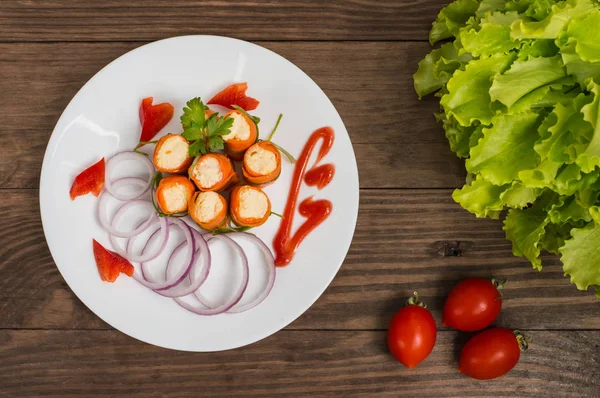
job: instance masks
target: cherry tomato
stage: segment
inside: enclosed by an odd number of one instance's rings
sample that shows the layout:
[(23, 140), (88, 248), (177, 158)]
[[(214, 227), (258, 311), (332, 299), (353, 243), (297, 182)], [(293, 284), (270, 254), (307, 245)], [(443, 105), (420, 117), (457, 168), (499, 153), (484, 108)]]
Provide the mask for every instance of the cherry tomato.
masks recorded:
[(526, 339), (523, 335), (516, 331), (514, 332), (505, 328), (492, 328), (479, 333), (470, 339), (464, 346), (460, 354), (459, 365), (459, 372), (476, 379), (483, 380), (491, 379), (499, 377), (505, 374), (515, 367), (520, 357), (520, 351), (526, 349)]
[(424, 304), (418, 301), (418, 297), (415, 292), (415, 296), (408, 300), (408, 305), (398, 311), (393, 317), (388, 328), (387, 341), (389, 349), (393, 356), (401, 363), (409, 368), (413, 368), (426, 359), (431, 352), (435, 344), (437, 332), (435, 322), (430, 312), (425, 308)]
[(489, 326), (497, 317), (501, 310), (502, 302), (502, 298), (498, 289), (502, 284), (495, 281), (481, 278), (471, 278), (462, 281), (455, 286), (450, 293), (445, 303), (443, 315), (442, 325), (447, 326), (463, 331), (479, 331)]

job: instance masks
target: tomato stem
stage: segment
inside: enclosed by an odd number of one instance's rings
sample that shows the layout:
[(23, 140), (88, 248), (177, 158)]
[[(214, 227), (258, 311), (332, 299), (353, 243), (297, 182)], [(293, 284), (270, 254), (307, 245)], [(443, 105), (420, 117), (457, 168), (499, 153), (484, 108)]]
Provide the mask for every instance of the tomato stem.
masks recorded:
[(419, 296), (418, 298), (418, 293), (415, 291), (411, 297), (407, 300), (407, 305), (414, 305), (419, 306), (425, 308), (427, 308), (427, 306), (424, 302), (420, 301)]
[(492, 278), (491, 281), (494, 286), (499, 290), (503, 288), (507, 281), (507, 278), (501, 279)]
[(503, 297), (503, 293), (502, 288), (503, 290), (505, 283), (506, 285), (507, 280), (506, 278), (502, 279), (491, 278), (491, 282), (498, 292), (499, 294), (499, 299), (502, 299)]
[(529, 344), (532, 340), (531, 336), (526, 335), (520, 331), (518, 330), (514, 330), (513, 332), (517, 340), (519, 347), (520, 351), (525, 352), (528, 348)]

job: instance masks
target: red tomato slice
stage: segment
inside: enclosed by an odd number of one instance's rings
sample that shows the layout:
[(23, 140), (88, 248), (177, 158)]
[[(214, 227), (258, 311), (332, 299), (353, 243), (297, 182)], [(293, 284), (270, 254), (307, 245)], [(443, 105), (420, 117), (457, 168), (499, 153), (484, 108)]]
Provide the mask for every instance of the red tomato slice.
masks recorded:
[(105, 159), (103, 158), (93, 165), (81, 172), (75, 179), (70, 190), (70, 196), (72, 200), (79, 196), (85, 195), (91, 193), (97, 197), (102, 190), (105, 179)]
[(246, 92), (249, 85), (245, 82), (243, 83), (237, 83), (229, 86), (210, 99), (207, 104), (211, 105), (213, 104), (222, 106), (233, 109), (232, 105), (236, 105), (247, 111), (255, 110), (259, 105), (259, 101), (253, 98), (246, 96)]
[(156, 135), (161, 130), (167, 125), (172, 118), (174, 113), (174, 107), (168, 103), (161, 103), (156, 105), (152, 105), (153, 97), (148, 97), (143, 99), (139, 110), (139, 115), (142, 129), (140, 141), (145, 142), (151, 141)]
[(94, 256), (101, 279), (108, 282), (114, 282), (118, 277), (121, 272), (131, 277), (133, 275), (134, 269), (133, 265), (117, 253), (107, 250), (95, 240), (93, 240), (93, 248)]
[(410, 304), (396, 312), (391, 321), (388, 330), (387, 339), (388, 347), (393, 356), (401, 363), (409, 368), (415, 367), (429, 356), (435, 344), (437, 333), (435, 322), (430, 312), (424, 307), (414, 304)]

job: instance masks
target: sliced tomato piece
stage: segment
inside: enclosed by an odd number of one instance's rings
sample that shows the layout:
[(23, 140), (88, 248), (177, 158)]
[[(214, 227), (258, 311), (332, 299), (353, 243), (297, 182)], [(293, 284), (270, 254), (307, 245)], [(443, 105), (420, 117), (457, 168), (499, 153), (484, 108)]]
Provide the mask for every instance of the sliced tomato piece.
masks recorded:
[(133, 265), (121, 256), (120, 255), (105, 248), (94, 239), (93, 242), (93, 248), (94, 256), (101, 279), (107, 282), (114, 282), (122, 272), (123, 273), (129, 276), (133, 276), (134, 269)]
[(79, 196), (85, 195), (91, 193), (97, 197), (102, 190), (105, 180), (105, 159), (103, 158), (93, 165), (81, 172), (75, 179), (70, 190), (70, 196), (72, 200)]
[(246, 96), (246, 92), (249, 85), (245, 82), (243, 83), (236, 83), (229, 86), (214, 96), (208, 103), (209, 105), (213, 104), (222, 106), (233, 109), (232, 105), (236, 105), (247, 111), (255, 110), (259, 105), (259, 101), (253, 98)]
[(172, 118), (174, 113), (174, 107), (168, 103), (163, 103), (152, 105), (153, 97), (148, 97), (143, 99), (139, 110), (139, 114), (142, 130), (140, 141), (145, 142), (151, 141), (156, 135), (161, 130), (167, 125)]

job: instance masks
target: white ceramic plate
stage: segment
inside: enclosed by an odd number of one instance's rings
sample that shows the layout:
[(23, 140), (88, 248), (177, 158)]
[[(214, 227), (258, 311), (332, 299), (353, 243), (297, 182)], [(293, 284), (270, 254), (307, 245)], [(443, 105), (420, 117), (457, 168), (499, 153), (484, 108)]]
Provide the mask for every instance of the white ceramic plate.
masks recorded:
[[(64, 111), (49, 141), (42, 168), (40, 187), (41, 214), (46, 238), (55, 263), (70, 287), (86, 306), (113, 327), (135, 338), (159, 346), (186, 351), (214, 351), (230, 349), (253, 343), (285, 327), (309, 308), (324, 291), (340, 267), (350, 246), (357, 218), (359, 190), (356, 161), (348, 134), (338, 113), (323, 91), (303, 72), (289, 61), (267, 49), (250, 43), (223, 37), (205, 36), (186, 36), (159, 41), (138, 48), (118, 58), (95, 75), (78, 93)], [(130, 278), (122, 276), (113, 284), (100, 281), (92, 253), (93, 237), (110, 249), (108, 236), (99, 225), (96, 216), (97, 199), (90, 194), (71, 202), (68, 193), (74, 177), (82, 170), (102, 157), (132, 149), (139, 139), (140, 130), (138, 108), (142, 98), (153, 95), (155, 103), (167, 101), (176, 107), (175, 117), (161, 133), (181, 133), (179, 117), (186, 101), (197, 96), (207, 99), (231, 83), (248, 81), (249, 95), (260, 100), (260, 106), (253, 113), (261, 118), (261, 137), (265, 138), (280, 113), (284, 114), (275, 141), (297, 156), (311, 133), (320, 126), (331, 126), (335, 131), (335, 143), (324, 161), (336, 165), (336, 174), (331, 183), (321, 191), (303, 186), (299, 200), (311, 195), (333, 202), (333, 211), (327, 220), (306, 238), (287, 267), (277, 269), (275, 285), (269, 297), (257, 307), (244, 313), (202, 317), (184, 310), (170, 299), (159, 296)], [(213, 269), (205, 291), (216, 301), (226, 298), (218, 285), (235, 283), (237, 268), (225, 249), (216, 244)], [(277, 182), (266, 189), (271, 199), (274, 211), (283, 212), (294, 166), (284, 161), (282, 174)], [(264, 277), (258, 251), (248, 247), (251, 266), (250, 285), (245, 297), (257, 290)], [(267, 223), (254, 231), (270, 246), (280, 220), (272, 216)], [(297, 214), (294, 225), (298, 225), (305, 220)]]

